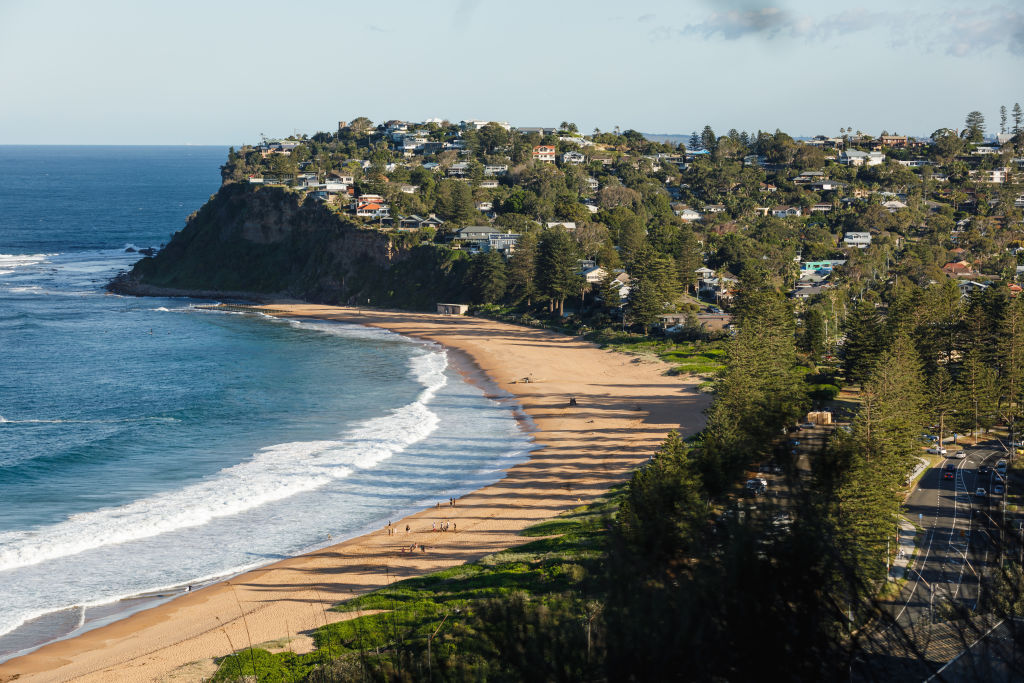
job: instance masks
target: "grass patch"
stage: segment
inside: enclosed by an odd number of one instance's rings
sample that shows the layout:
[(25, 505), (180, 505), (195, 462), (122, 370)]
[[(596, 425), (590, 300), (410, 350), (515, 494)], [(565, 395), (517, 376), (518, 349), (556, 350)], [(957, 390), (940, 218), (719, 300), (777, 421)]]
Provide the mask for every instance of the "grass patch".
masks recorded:
[[(315, 651), (301, 656), (290, 652), (273, 654), (262, 649), (244, 650), (222, 659), (213, 681), (233, 681), (248, 677), (283, 683), (305, 680), (316, 671), (333, 672), (340, 667), (349, 667), (356, 678), (368, 668), (379, 671), (419, 666), (430, 639), (435, 661), (458, 650), (462, 661), (473, 661), (474, 629), (481, 627), (476, 613), (491, 600), (517, 594), (539, 604), (555, 604), (569, 594), (586, 596), (596, 594), (596, 577), (600, 574), (607, 519), (616, 511), (626, 488), (620, 485), (594, 503), (574, 509), (522, 531), (523, 536), (537, 539), (515, 548), (489, 555), (474, 563), (454, 567), (420, 577), (408, 579), (332, 607), (332, 611), (347, 612), (377, 610), (381, 612), (320, 627), (314, 633)], [(443, 621), (447, 637), (435, 636)], [(481, 661), (486, 660), (486, 653), (480, 652)]]
[(646, 337), (639, 335), (609, 330), (603, 330), (587, 335), (587, 339), (594, 342), (607, 349), (640, 356), (655, 357), (672, 366), (668, 373), (673, 374), (689, 374), (707, 376), (717, 375), (724, 369), (726, 356), (725, 341), (700, 341), (678, 342), (667, 339)]

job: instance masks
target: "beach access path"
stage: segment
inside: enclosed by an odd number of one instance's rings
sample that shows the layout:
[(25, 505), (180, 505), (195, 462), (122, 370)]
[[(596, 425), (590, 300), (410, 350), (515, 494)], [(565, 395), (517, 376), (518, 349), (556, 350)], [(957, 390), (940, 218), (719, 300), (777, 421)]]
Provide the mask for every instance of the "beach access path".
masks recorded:
[[(533, 540), (517, 535), (522, 529), (593, 500), (649, 458), (671, 429), (689, 435), (703, 427), (710, 396), (697, 390), (697, 378), (665, 375), (666, 365), (600, 349), (576, 337), (472, 317), (384, 311), (304, 304), (272, 305), (273, 314), (359, 323), (438, 343), (468, 357), (489, 378), (491, 386), (514, 397), (536, 425), (537, 446), (527, 461), (509, 468), (505, 478), (437, 508), (431, 507), (394, 522), (395, 534), (384, 529), (219, 582), (124, 619), (0, 664), (0, 683), (8, 681), (195, 681), (214, 673), (213, 659), (248, 646), (287, 638), (295, 652), (311, 649), (310, 632), (325, 623), (353, 617), (323, 608), (399, 580), (461, 564)], [(433, 523), (452, 521), (457, 531), (431, 532)], [(402, 550), (416, 543), (416, 553)], [(577, 405), (569, 408), (569, 397), (575, 397)]]

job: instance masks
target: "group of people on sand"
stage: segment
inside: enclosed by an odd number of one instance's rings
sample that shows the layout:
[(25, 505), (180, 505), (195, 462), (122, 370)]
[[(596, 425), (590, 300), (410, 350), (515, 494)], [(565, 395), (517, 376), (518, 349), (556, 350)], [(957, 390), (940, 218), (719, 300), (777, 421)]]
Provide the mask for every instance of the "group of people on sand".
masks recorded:
[[(414, 543), (407, 547), (403, 545), (400, 550), (403, 554), (407, 552), (411, 553), (415, 552), (418, 544)], [(419, 544), (419, 548), (422, 552), (426, 553), (426, 548), (424, 544)]]
[(432, 531), (437, 532), (437, 531), (444, 532), (448, 531), (450, 527), (453, 531), (457, 531), (457, 524), (446, 521), (442, 521), (439, 526), (437, 522), (432, 523)]

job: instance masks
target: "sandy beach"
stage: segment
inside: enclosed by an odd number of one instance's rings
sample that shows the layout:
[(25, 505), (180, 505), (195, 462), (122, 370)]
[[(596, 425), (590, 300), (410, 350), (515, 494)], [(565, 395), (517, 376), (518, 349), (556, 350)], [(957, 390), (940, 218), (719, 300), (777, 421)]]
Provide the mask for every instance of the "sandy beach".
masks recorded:
[[(532, 540), (518, 536), (520, 530), (597, 497), (647, 459), (672, 428), (689, 435), (702, 428), (709, 395), (697, 392), (695, 379), (665, 375), (666, 365), (601, 350), (577, 338), (475, 318), (356, 309), (305, 304), (273, 305), (272, 309), (290, 316), (330, 319), (384, 328), (409, 336), (436, 342), (469, 358), (499, 391), (513, 395), (535, 424), (538, 447), (527, 461), (508, 469), (506, 477), (457, 500), (454, 507), (430, 508), (396, 521), (394, 536), (383, 529), (315, 552), (284, 560), (202, 589), (72, 639), (50, 644), (28, 655), (0, 664), (0, 681), (194, 681), (213, 674), (213, 659), (244, 647), (276, 641), (298, 652), (311, 648), (309, 633), (329, 620), (352, 618), (323, 608), (395, 581), (453, 566)], [(455, 523), (457, 532), (433, 533), (431, 524), (445, 519)], [(427, 546), (425, 552), (406, 553), (401, 548), (414, 544)], [(576, 397), (577, 407), (568, 407), (568, 397)]]

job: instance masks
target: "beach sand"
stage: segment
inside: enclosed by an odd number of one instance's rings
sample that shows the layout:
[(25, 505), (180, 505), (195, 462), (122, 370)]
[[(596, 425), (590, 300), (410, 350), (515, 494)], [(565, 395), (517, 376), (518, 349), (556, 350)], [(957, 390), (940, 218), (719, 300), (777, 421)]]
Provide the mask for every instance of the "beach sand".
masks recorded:
[[(276, 641), (299, 652), (311, 648), (309, 632), (329, 621), (352, 618), (323, 608), (395, 581), (460, 564), (533, 540), (517, 535), (522, 529), (584, 503), (592, 501), (646, 460), (672, 428), (689, 435), (703, 427), (708, 395), (697, 392), (695, 379), (665, 375), (666, 365), (601, 350), (577, 338), (475, 318), (369, 310), (301, 304), (271, 306), (274, 312), (370, 325), (438, 343), (468, 356), (498, 389), (515, 396), (538, 429), (534, 437), (540, 446), (527, 461), (508, 469), (506, 477), (457, 500), (453, 508), (447, 502), (395, 521), (396, 535), (381, 530), (320, 550), (273, 564), (212, 585), (114, 623), (0, 664), (0, 681), (192, 681), (211, 675), (216, 668), (211, 659), (248, 646)], [(453, 521), (457, 532), (432, 533), (433, 522)], [(401, 551), (415, 542), (416, 553)], [(577, 407), (568, 407), (569, 397), (576, 397)]]

